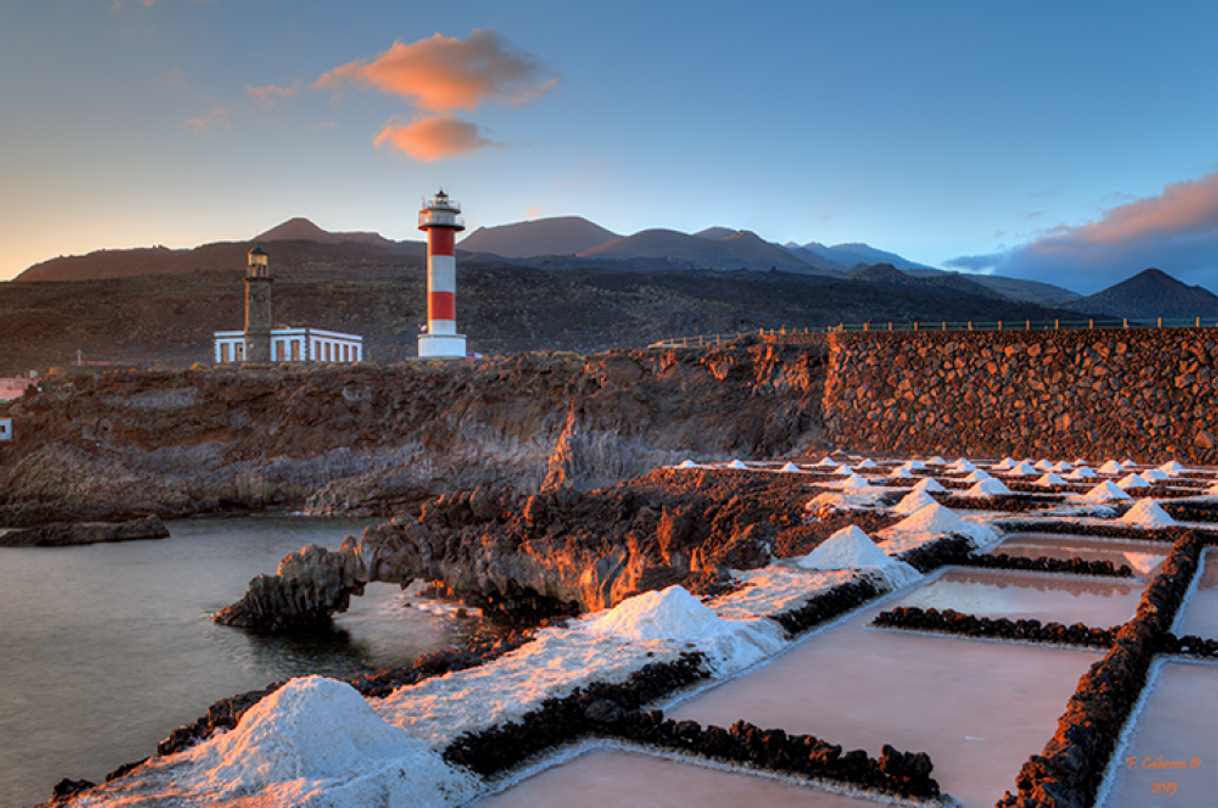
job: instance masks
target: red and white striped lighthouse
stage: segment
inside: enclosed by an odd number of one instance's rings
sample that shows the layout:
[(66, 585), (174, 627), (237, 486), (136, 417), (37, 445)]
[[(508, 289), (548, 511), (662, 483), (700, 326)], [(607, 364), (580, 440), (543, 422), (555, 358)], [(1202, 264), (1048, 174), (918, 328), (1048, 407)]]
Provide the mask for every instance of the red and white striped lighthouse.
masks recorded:
[(419, 357), (466, 357), (466, 340), (464, 335), (457, 333), (455, 315), (455, 234), (465, 229), (458, 204), (440, 190), (430, 203), (425, 203), (419, 214), (418, 228), (428, 232), (428, 333), (419, 337)]

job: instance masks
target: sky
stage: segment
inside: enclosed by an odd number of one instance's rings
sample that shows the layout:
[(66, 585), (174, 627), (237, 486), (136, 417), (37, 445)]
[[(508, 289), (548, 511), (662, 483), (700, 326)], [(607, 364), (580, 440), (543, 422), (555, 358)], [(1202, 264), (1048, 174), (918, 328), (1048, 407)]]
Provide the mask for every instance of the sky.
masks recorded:
[(420, 201), (442, 188), (461, 203), (469, 230), (543, 217), (578, 214), (623, 236), (655, 226), (691, 233), (712, 226), (751, 230), (774, 242), (865, 243), (932, 266), (1047, 281), (1087, 295), (1153, 266), (1218, 293), (1218, 4), (1212, 0), (987, 2), (805, 0), (799, 3), (643, 2), (584, 3), (517, 0), (298, 2), (263, 0), (10, 0), (0, 10), (0, 280), (55, 256), (152, 245), (187, 248), (210, 242), (245, 240), (299, 215), (330, 231), (374, 231), (393, 239), (422, 239), (416, 228)]

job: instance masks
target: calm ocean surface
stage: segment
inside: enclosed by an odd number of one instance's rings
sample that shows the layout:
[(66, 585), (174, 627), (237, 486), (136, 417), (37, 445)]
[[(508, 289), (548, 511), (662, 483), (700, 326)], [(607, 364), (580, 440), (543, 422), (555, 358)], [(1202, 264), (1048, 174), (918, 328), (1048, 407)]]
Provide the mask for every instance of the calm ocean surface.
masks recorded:
[(260, 637), (210, 623), (210, 615), (241, 597), (249, 580), (259, 573), (273, 573), (281, 557), (311, 542), (335, 550), (347, 535), (358, 535), (368, 521), (272, 517), (170, 521), (171, 539), (67, 548), (0, 548), (0, 806), (27, 806), (50, 798), (52, 786), (64, 777), (99, 781), (123, 763), (155, 754), (156, 744), (174, 728), (200, 717), (214, 701), (288, 677), (312, 672), (344, 677), (385, 666), (411, 664), (420, 653), (450, 645), (461, 634), (461, 622), (414, 606), (426, 604), (387, 585), (374, 585), (335, 621), (340, 630), (333, 636), (308, 640)]

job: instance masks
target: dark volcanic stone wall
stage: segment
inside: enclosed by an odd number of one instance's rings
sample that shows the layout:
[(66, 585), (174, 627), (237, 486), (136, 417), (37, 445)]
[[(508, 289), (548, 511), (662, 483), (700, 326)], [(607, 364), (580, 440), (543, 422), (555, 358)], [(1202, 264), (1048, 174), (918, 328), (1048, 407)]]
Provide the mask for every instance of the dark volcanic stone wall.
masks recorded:
[(1172, 329), (888, 333), (884, 332), (837, 333), (830, 336), (830, 358), (824, 403), (827, 432), (843, 448), (864, 452), (992, 456), (1131, 458), (1144, 462), (1161, 462), (1172, 458), (1218, 464), (1218, 328)]

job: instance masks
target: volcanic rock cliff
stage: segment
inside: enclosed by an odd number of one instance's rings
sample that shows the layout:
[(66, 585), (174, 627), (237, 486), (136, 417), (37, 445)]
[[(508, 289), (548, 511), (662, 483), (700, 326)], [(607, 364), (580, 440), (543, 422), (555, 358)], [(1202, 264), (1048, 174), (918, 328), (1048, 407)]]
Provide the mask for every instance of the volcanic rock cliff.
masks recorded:
[(525, 492), (568, 487), (590, 490), (696, 454), (700, 458), (775, 456), (820, 447), (824, 350), (765, 344), (738, 344), (705, 350), (617, 351), (586, 357), (563, 353), (526, 354), (492, 360), (316, 367), (296, 365), (97, 375), (71, 374), (49, 377), (19, 401), (0, 407), (14, 422), (15, 441), (0, 446), (0, 524), (13, 526), (155, 513), (165, 517), (220, 510), (290, 507), (317, 513), (389, 514), (411, 509), (437, 494), (498, 485)]

